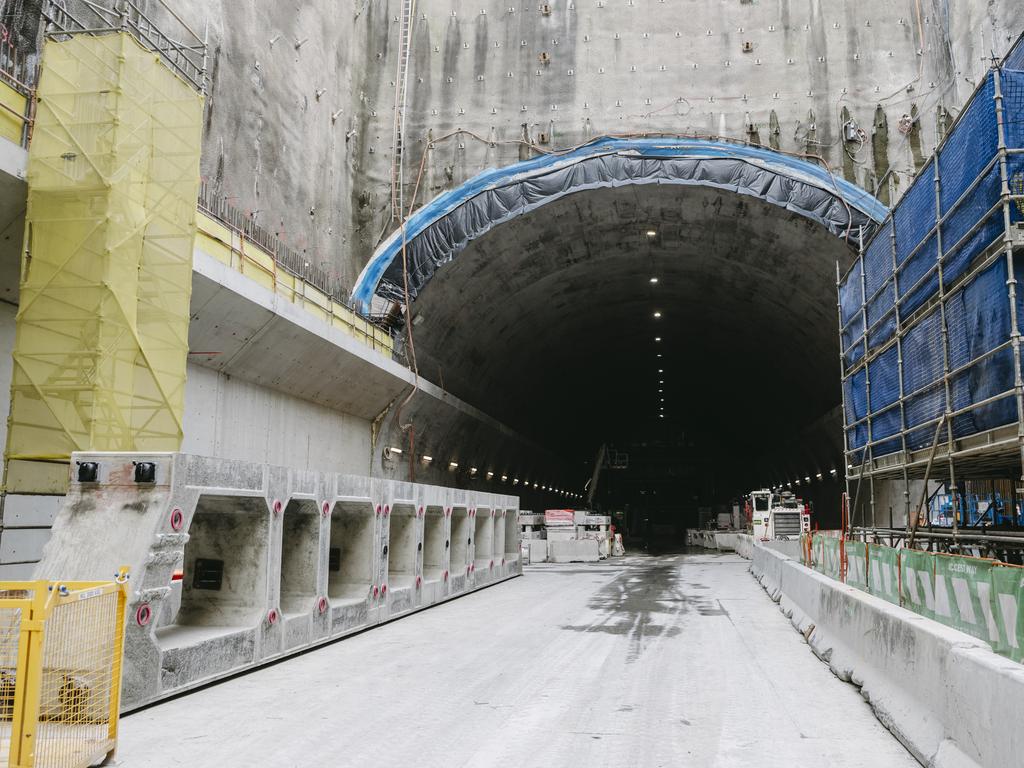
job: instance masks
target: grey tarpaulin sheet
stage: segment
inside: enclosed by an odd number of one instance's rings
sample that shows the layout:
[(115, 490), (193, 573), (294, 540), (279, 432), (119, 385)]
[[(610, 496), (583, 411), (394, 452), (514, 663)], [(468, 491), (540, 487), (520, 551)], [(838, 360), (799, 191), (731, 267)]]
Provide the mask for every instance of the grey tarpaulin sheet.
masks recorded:
[[(818, 222), (835, 235), (855, 242), (862, 226), (865, 240), (888, 211), (869, 193), (829, 174), (825, 169), (805, 161), (760, 148), (711, 141), (642, 139), (638, 140), (607, 140), (589, 145), (577, 154), (542, 157), (498, 171), (488, 171), (422, 208), (406, 224), (406, 254), (410, 297), (415, 298), (440, 266), (454, 258), (468, 243), (500, 224), (567, 195), (586, 190), (637, 184), (701, 185), (756, 197)], [(353, 295), (358, 307), (367, 308), (373, 295), (399, 301), (404, 297), (400, 232), (383, 244), (362, 274)]]

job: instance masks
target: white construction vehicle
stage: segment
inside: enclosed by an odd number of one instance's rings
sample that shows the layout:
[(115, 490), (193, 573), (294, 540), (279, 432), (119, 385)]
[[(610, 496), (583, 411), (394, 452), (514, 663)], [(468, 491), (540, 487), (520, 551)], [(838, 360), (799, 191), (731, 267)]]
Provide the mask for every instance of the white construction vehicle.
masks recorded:
[(788, 539), (798, 539), (801, 533), (810, 532), (810, 511), (791, 491), (778, 494), (766, 489), (751, 492), (748, 501), (754, 538), (761, 540)]

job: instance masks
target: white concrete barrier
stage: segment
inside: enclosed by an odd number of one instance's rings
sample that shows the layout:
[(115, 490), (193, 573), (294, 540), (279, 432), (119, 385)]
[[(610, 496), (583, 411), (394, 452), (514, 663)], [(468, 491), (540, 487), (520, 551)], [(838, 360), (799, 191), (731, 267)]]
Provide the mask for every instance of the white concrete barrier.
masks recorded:
[(723, 551), (734, 551), (741, 556), (747, 559), (751, 559), (753, 552), (753, 539), (750, 534), (731, 531), (722, 532), (712, 530), (688, 529), (686, 538), (688, 546), (696, 546)]
[(1023, 763), (1024, 731), (1018, 726), (1024, 714), (1024, 667), (994, 653), (988, 644), (813, 571), (767, 547), (756, 546), (751, 569), (821, 659), (842, 679), (857, 685), (879, 718), (923, 765), (933, 768), (1002, 768)]
[(584, 562), (598, 562), (600, 558), (598, 541), (593, 539), (571, 539), (562, 541), (554, 540), (548, 542), (548, 562), (557, 563)]

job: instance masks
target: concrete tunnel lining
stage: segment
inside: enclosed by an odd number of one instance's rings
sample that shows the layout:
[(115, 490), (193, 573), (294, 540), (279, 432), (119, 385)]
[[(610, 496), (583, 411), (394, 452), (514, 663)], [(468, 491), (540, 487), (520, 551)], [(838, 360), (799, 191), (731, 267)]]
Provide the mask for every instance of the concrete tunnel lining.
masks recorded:
[[(836, 262), (844, 269), (856, 253), (849, 245), (806, 217), (763, 201), (711, 188), (637, 185), (575, 193), (513, 220), (475, 240), (425, 287), (413, 306), (415, 351), (420, 373), (554, 451), (571, 435), (572, 448), (589, 455), (593, 441), (660, 428), (657, 412), (663, 394), (671, 427), (718, 435), (707, 450), (730, 461), (744, 452), (752, 459), (763, 442), (752, 435), (791, 433), (813, 424), (841, 401), (837, 375)], [(838, 434), (826, 442), (840, 451)]]
[[(874, 197), (811, 162), (758, 147), (690, 139), (602, 139), (563, 155), (546, 156), (484, 173), (424, 206), (381, 246), (364, 271), (353, 295), (358, 304), (381, 312), (391, 301), (404, 302), (403, 236), (414, 325), (414, 353), (421, 374), (564, 457), (559, 441), (573, 434), (572, 463), (606, 440), (651, 440), (668, 423), (678, 434), (696, 435), (710, 463), (743, 465), (748, 476), (734, 484), (776, 482), (762, 476), (764, 441), (756, 437), (828, 429), (833, 422), (821, 419), (841, 402), (835, 372), (836, 337), (835, 275), (849, 265), (860, 237), (868, 237), (887, 210)], [(828, 472), (842, 464), (840, 439), (822, 435), (830, 450), (799, 471)], [(469, 465), (493, 462), (495, 457), (473, 455)], [(457, 434), (441, 439), (459, 453)], [(444, 451), (434, 435), (429, 453)]]

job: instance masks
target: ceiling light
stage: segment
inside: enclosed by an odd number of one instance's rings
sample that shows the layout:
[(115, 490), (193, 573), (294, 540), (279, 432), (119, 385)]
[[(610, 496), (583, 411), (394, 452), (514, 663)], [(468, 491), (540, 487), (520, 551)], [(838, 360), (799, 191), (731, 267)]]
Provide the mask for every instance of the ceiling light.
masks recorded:
[(487, 480), (491, 480), (494, 476), (494, 472), (489, 470), (486, 474), (486, 478)]
[(470, 470), (470, 476), (474, 476), (476, 475), (478, 471), (476, 467), (471, 467)]
[(458, 463), (454, 461), (451, 461), (448, 467), (449, 471), (453, 471), (457, 470), (458, 467)]
[(658, 282), (658, 278), (656, 277), (651, 277), (650, 279), (650, 283), (653, 284), (657, 284)]
[(664, 380), (659, 380), (659, 384), (664, 384)]
[(665, 401), (664, 398), (662, 398), (659, 400), (663, 403)]
[(432, 456), (428, 455), (423, 455), (421, 459), (422, 463), (425, 465), (429, 465), (433, 460)]
[(661, 311), (657, 311), (653, 313), (653, 317), (656, 319), (660, 319), (662, 315)]
[(663, 369), (659, 369), (658, 372), (659, 374), (664, 372)]
[(518, 485), (520, 481), (518, 478), (514, 478), (513, 483), (513, 485)]
[(657, 236), (657, 231), (655, 230), (647, 230), (646, 234), (648, 238), (653, 238)]
[(662, 353), (658, 353), (657, 352), (656, 357), (660, 358), (662, 357)]
[(660, 418), (664, 418), (666, 414), (662, 413), (660, 414), (659, 415)]
[(403, 453), (402, 449), (400, 448), (395, 447), (391, 447), (388, 449), (391, 454), (400, 455)]
[(500, 477), (502, 483), (507, 482), (508, 478), (507, 475), (501, 475), (501, 479)]
[(661, 337), (655, 337), (655, 342), (661, 342)]
[(659, 388), (658, 392), (661, 393), (663, 393), (663, 389)]

